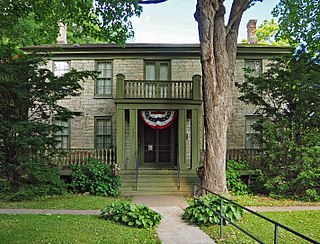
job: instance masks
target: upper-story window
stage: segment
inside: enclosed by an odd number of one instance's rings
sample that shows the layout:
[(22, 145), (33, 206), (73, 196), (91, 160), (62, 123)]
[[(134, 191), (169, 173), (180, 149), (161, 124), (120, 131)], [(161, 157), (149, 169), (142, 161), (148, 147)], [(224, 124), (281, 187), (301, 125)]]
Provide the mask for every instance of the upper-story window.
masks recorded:
[(170, 80), (170, 62), (168, 61), (146, 61), (145, 64), (145, 79), (148, 80), (156, 80), (165, 81)]
[(70, 135), (70, 125), (69, 121), (54, 120), (54, 124), (60, 126), (61, 128), (61, 130), (57, 131), (55, 134), (57, 141), (58, 141), (57, 148), (66, 149), (67, 149), (71, 146), (69, 145)]
[(261, 75), (262, 73), (262, 60), (245, 60), (245, 68), (249, 70), (250, 70), (250, 74), (255, 77), (257, 77)]
[(249, 115), (245, 117), (245, 134), (246, 132), (245, 139), (245, 147), (248, 149), (258, 149), (259, 147), (259, 145), (256, 140), (255, 137), (256, 134), (259, 133), (253, 126), (258, 121), (259, 117), (260, 116), (254, 115)]
[(98, 77), (96, 81), (95, 90), (95, 95), (102, 96), (111, 96), (112, 94), (112, 63), (109, 61), (100, 61), (96, 63), (96, 68), (99, 73)]
[(53, 61), (53, 71), (54, 75), (59, 77), (70, 71), (70, 61)]

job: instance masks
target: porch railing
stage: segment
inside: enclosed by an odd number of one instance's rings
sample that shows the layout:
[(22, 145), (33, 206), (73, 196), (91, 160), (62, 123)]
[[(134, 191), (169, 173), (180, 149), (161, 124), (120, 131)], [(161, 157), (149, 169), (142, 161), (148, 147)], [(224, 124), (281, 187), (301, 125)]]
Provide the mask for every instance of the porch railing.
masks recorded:
[(67, 168), (72, 164), (80, 165), (83, 164), (85, 160), (92, 157), (98, 159), (103, 162), (110, 164), (115, 164), (116, 162), (116, 150), (113, 148), (109, 149), (71, 149), (67, 150), (61, 155), (57, 156), (53, 159), (53, 163), (54, 163), (60, 168)]
[(132, 98), (139, 98), (168, 99), (172, 99), (201, 100), (200, 93), (201, 77), (198, 75), (193, 76), (193, 79), (188, 81), (176, 81), (172, 80), (168, 81), (146, 80), (126, 80), (124, 75), (119, 74), (117, 77), (117, 98), (125, 98), (129, 99)]
[(226, 160), (244, 161), (248, 162), (249, 166), (254, 169), (258, 167), (258, 156), (262, 154), (262, 151), (258, 149), (227, 149), (227, 153)]

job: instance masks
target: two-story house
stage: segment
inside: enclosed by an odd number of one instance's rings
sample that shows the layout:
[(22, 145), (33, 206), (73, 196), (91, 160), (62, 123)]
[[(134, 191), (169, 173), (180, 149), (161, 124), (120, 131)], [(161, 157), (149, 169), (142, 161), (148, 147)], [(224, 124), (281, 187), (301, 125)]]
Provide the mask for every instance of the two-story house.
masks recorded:
[[(180, 192), (189, 194), (192, 190), (192, 185), (197, 179), (196, 168), (201, 165), (201, 159), (205, 139), (203, 121), (200, 53), (199, 44), (127, 44), (125, 48), (110, 44), (61, 44), (53, 46), (37, 46), (31, 49), (48, 51), (52, 54), (48, 60), (48, 67), (52, 69), (56, 75), (61, 75), (73, 68), (79, 70), (96, 70), (100, 72), (97, 80), (88, 80), (81, 83), (83, 90), (81, 96), (64, 99), (61, 104), (73, 110), (82, 112), (82, 116), (74, 118), (68, 123), (64, 123), (65, 130), (58, 134), (61, 140), (60, 147), (73, 151), (73, 160), (78, 160), (89, 155), (101, 157), (101, 151), (109, 149), (115, 149), (116, 155), (108, 155), (120, 165), (123, 184), (122, 191), (138, 191), (141, 195), (148, 192), (154, 192), (166, 194)], [(239, 94), (235, 94), (232, 118), (228, 131), (228, 150), (256, 148), (251, 139), (254, 132), (251, 126), (255, 122), (254, 108), (247, 106), (236, 98)], [(260, 74), (272, 57), (281, 55), (287, 51), (283, 48), (263, 45), (240, 44), (238, 47), (236, 73), (236, 82), (244, 82), (244, 67), (250, 67)]]

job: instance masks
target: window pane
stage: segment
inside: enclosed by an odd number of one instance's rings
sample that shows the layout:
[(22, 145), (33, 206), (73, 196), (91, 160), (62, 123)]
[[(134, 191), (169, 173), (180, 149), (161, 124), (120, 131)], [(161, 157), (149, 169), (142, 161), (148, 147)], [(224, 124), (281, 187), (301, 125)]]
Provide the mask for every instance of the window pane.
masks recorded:
[(146, 66), (146, 80), (154, 80), (156, 79), (155, 72), (155, 64), (153, 63), (147, 63)]
[(245, 64), (245, 68), (250, 69), (251, 71), (251, 75), (255, 77), (258, 77), (262, 72), (261, 60), (246, 60)]
[(101, 95), (111, 95), (112, 93), (112, 67), (111, 62), (97, 62), (97, 71), (99, 71), (99, 75), (98, 78), (99, 78), (96, 82), (96, 94)]
[(68, 72), (69, 72), (70, 68), (70, 62), (68, 61), (54, 61), (53, 64), (53, 69), (54, 75), (58, 76), (59, 77), (63, 75)]
[(245, 145), (246, 143), (246, 148), (251, 148), (255, 149), (259, 148), (259, 146), (257, 142), (255, 140), (255, 134), (260, 133), (252, 127), (257, 122), (258, 118), (258, 116), (246, 116), (246, 122), (245, 120), (246, 126), (245, 124), (246, 134), (246, 138)]
[(56, 139), (58, 141), (57, 148), (61, 148), (65, 149), (69, 148), (69, 135), (70, 133), (69, 122), (62, 121), (58, 120), (55, 120), (54, 123), (55, 125), (62, 126), (63, 128), (55, 133)]
[(169, 80), (169, 72), (168, 63), (161, 63), (160, 66), (160, 80)]
[(112, 132), (112, 123), (110, 118), (106, 118), (108, 119), (96, 119), (96, 148), (108, 148), (112, 147), (112, 136), (111, 138)]

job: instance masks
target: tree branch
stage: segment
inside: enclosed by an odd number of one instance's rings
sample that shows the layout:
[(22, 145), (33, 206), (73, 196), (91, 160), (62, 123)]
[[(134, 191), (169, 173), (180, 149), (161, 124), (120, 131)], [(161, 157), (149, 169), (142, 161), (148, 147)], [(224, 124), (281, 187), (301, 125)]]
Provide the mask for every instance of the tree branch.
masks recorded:
[(234, 0), (232, 6), (226, 30), (227, 35), (228, 35), (230, 30), (231, 30), (234, 23), (241, 17), (243, 13), (255, 0)]

